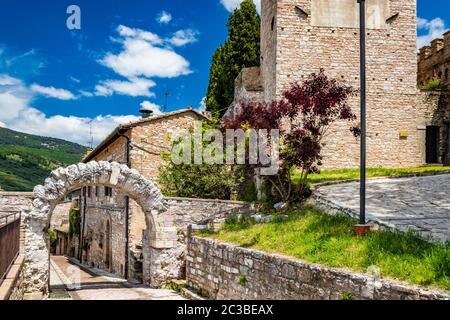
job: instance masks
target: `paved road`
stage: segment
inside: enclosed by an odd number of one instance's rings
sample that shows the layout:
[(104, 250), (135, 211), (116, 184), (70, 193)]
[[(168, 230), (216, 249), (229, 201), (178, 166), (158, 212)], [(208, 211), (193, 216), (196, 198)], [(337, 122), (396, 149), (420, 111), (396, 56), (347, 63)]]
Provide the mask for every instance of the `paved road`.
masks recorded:
[[(399, 229), (403, 231), (410, 229), (416, 230), (426, 236), (430, 235), (436, 240), (447, 240), (450, 236), (450, 173), (444, 175), (390, 179), (381, 179), (369, 180), (367, 186), (367, 211), (368, 219), (377, 219), (383, 222), (395, 225)], [(338, 206), (351, 209), (359, 214), (359, 182), (348, 183), (325, 186), (318, 188), (317, 193)]]
[(101, 275), (85, 268), (81, 268), (76, 264), (73, 263), (63, 256), (52, 256), (51, 259), (50, 277), (51, 299), (95, 300), (182, 300), (183, 298), (174, 291), (162, 289), (154, 289), (141, 285), (137, 285), (131, 284), (122, 279), (111, 276)]

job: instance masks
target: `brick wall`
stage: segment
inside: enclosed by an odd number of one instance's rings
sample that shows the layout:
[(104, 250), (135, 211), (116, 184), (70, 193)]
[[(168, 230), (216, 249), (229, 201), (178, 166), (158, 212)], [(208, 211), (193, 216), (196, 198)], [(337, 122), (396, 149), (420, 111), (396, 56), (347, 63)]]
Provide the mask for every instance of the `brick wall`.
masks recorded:
[(369, 275), (350, 272), (345, 270), (330, 268), (315, 264), (310, 264), (291, 258), (238, 247), (213, 240), (196, 237), (191, 237), (188, 242), (186, 271), (188, 285), (210, 298), (215, 299), (233, 299), (237, 300), (268, 299), (284, 300), (288, 299), (299, 300), (341, 300), (344, 294), (354, 299), (399, 300), (421, 299), (425, 300), (450, 299), (450, 293), (410, 286), (399, 282), (387, 280), (376, 280)]

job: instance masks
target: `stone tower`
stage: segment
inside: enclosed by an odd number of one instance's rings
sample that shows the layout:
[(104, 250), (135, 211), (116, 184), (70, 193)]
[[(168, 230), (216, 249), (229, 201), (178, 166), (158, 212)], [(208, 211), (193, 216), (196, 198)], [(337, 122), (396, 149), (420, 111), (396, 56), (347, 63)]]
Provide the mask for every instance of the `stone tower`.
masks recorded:
[[(416, 103), (417, 95), (416, 0), (367, 0), (367, 85), (368, 165), (372, 167), (398, 167), (417, 166), (424, 163), (422, 133), (418, 131)], [(338, 79), (355, 88), (359, 88), (359, 15), (357, 0), (262, 0), (261, 25), (261, 80), (264, 100), (269, 101), (278, 98), (293, 82), (302, 81), (306, 76), (323, 68), (329, 76)], [(324, 152), (326, 167), (357, 167), (359, 163), (359, 140), (350, 135), (347, 123), (340, 123), (332, 127), (327, 137)], [(350, 101), (355, 113), (359, 115), (359, 96)]]

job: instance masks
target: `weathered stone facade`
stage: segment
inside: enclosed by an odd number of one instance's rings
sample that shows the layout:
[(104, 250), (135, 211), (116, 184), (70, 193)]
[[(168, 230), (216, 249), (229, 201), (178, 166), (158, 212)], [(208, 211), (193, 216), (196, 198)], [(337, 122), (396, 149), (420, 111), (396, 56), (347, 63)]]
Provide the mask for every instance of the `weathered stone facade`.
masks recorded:
[[(113, 189), (93, 186), (89, 188), (83, 188), (81, 201), (83, 250), (82, 255), (82, 263), (109, 271), (117, 275), (141, 282), (143, 278), (143, 262), (144, 258), (143, 245), (144, 232), (147, 228), (147, 222), (140, 206), (125, 194)], [(126, 165), (137, 170), (146, 178), (154, 181), (159, 173), (159, 169), (163, 162), (161, 154), (170, 150), (171, 136), (180, 130), (190, 128), (196, 120), (206, 119), (204, 115), (198, 113), (189, 108), (186, 109), (155, 116), (120, 126), (95, 149), (85, 157), (84, 161), (114, 161)]]
[[(421, 153), (427, 157), (435, 158), (437, 163), (440, 163), (446, 165), (450, 165), (450, 91), (421, 91), (417, 96), (417, 116), (418, 124), (417, 129), (419, 132), (419, 138), (422, 142), (420, 146), (421, 148)], [(430, 136), (430, 132), (434, 132), (434, 137)], [(430, 150), (429, 145), (434, 145), (432, 150)], [(434, 162), (432, 161), (428, 161), (425, 157), (424, 162)]]
[(435, 39), (431, 42), (431, 46), (422, 47), (418, 56), (418, 86), (426, 86), (431, 79), (439, 80), (444, 84), (450, 84), (450, 76), (449, 72), (450, 68), (450, 31), (444, 34), (444, 39)]
[(187, 284), (211, 299), (256, 300), (270, 299), (281, 300), (342, 300), (344, 296), (359, 300), (450, 300), (450, 294), (446, 292), (411, 286), (400, 282), (384, 279), (378, 279), (371, 275), (355, 273), (345, 270), (325, 267), (320, 265), (307, 263), (296, 259), (243, 248), (209, 239), (193, 237), (188, 240), (187, 267)]
[[(369, 167), (411, 167), (426, 164), (426, 143), (422, 127), (427, 126), (423, 121), (422, 107), (417, 107), (417, 95), (416, 0), (382, 1), (370, 0), (366, 2), (367, 20), (366, 50), (367, 66), (367, 159)], [(267, 101), (280, 99), (284, 90), (288, 89), (292, 83), (304, 80), (309, 74), (318, 72), (323, 67), (327, 75), (355, 88), (359, 88), (359, 35), (357, 2), (349, 0), (262, 0), (261, 19), (261, 53), (260, 82), (264, 85), (260, 94)], [(359, 141), (350, 133), (348, 123), (340, 122), (331, 127), (324, 140), (324, 168), (358, 167), (359, 163)], [(355, 114), (359, 115), (359, 95), (349, 100)], [(243, 90), (237, 90), (236, 100), (241, 98)]]

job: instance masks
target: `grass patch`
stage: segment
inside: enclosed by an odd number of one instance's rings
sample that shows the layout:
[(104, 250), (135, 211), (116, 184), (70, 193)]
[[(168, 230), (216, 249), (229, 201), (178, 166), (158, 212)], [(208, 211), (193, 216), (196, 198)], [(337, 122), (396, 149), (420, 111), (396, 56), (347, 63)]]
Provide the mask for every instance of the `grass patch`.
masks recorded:
[[(382, 177), (399, 177), (424, 173), (439, 173), (450, 172), (450, 167), (436, 166), (428, 166), (426, 167), (404, 168), (395, 168), (391, 169), (387, 168), (367, 168), (367, 178)], [(322, 170), (321, 173), (315, 174), (310, 174), (308, 177), (308, 182), (312, 184), (333, 181), (354, 179), (358, 179), (360, 174), (359, 167), (354, 169), (340, 169)], [(297, 183), (299, 179), (299, 174), (295, 171), (292, 176), (293, 183)]]
[(386, 232), (372, 232), (366, 237), (357, 237), (353, 235), (352, 229), (356, 221), (347, 217), (326, 215), (314, 208), (306, 207), (299, 211), (292, 212), (288, 220), (281, 222), (262, 224), (248, 224), (244, 227), (240, 222), (236, 228), (229, 227), (233, 221), (229, 221), (227, 227), (214, 234), (200, 234), (205, 236), (271, 253), (278, 253), (297, 258), (313, 263), (319, 263), (330, 267), (347, 268), (359, 272), (366, 272), (375, 266), (379, 268), (383, 277), (394, 278), (416, 284), (437, 287), (450, 290), (450, 244), (431, 243), (419, 238), (414, 233)]

